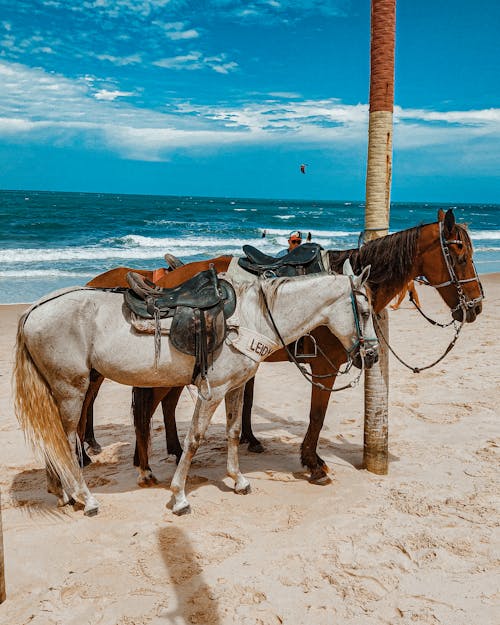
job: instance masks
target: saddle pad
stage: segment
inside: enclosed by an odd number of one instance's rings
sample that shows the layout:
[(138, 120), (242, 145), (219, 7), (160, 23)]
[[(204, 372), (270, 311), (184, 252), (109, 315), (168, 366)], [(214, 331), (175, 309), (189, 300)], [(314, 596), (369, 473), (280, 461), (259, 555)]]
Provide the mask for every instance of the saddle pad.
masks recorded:
[(250, 283), (254, 282), (258, 280), (258, 276), (247, 271), (240, 267), (239, 262), (239, 257), (234, 256), (231, 260), (228, 268), (224, 274), (221, 274), (221, 276), (226, 276), (228, 279), (237, 283)]

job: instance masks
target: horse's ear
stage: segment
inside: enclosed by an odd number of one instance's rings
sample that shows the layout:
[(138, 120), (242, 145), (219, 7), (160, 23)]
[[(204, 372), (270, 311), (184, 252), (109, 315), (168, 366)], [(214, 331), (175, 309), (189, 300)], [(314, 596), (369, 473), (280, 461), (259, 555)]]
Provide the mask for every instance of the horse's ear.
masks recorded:
[(369, 265), (365, 267), (364, 268), (359, 276), (354, 276), (353, 279), (354, 288), (359, 288), (363, 286), (366, 282), (370, 274), (371, 266), (372, 265)]
[(361, 285), (362, 286), (365, 284), (369, 277), (371, 269), (371, 265), (367, 265), (363, 270), (359, 277)]
[(445, 215), (445, 211), (443, 209), (439, 209), (438, 212), (438, 221), (440, 222), (444, 221)]
[(343, 274), (347, 276), (354, 276), (354, 273), (349, 258), (347, 258), (344, 263), (343, 266)]
[(452, 209), (450, 209), (446, 212), (444, 220), (444, 231), (446, 236), (450, 236), (454, 228), (455, 224), (455, 217)]

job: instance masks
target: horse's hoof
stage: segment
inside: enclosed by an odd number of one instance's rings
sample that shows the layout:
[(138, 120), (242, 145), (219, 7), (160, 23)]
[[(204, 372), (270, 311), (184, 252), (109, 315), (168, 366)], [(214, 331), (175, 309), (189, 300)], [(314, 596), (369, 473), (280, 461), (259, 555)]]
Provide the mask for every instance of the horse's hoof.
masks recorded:
[(265, 449), (262, 444), (258, 441), (254, 443), (249, 443), (248, 447), (248, 451), (254, 453), (262, 453), (266, 450)]
[(158, 481), (156, 477), (152, 474), (149, 476), (145, 476), (137, 480), (138, 486), (142, 488), (146, 488), (157, 485)]
[(331, 479), (328, 475), (322, 472), (317, 474), (315, 473), (312, 474), (309, 479), (309, 483), (322, 486), (330, 484), (332, 480)]
[(173, 509), (173, 513), (178, 516), (186, 515), (191, 513), (191, 508), (189, 504), (177, 509), (174, 507)]
[(236, 487), (235, 489), (235, 493), (239, 495), (246, 495), (250, 493), (251, 493), (251, 486), (249, 483), (241, 488), (237, 489)]
[(87, 452), (92, 454), (93, 455), (97, 455), (101, 453), (102, 452), (102, 448), (100, 444), (96, 441), (92, 441), (94, 442), (87, 442), (88, 446)]
[(92, 517), (97, 515), (99, 511), (99, 508), (97, 507), (91, 507), (93, 508), (85, 509), (84, 511), (84, 515), (88, 517)]

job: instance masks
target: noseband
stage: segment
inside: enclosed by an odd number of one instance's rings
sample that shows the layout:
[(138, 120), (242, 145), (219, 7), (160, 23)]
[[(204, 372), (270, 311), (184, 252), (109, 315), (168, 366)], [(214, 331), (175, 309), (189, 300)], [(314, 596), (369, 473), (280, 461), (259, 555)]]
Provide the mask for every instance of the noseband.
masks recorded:
[[(453, 262), (449, 247), (452, 244), (464, 245), (463, 241), (459, 238), (455, 239), (446, 239), (444, 235), (443, 222), (439, 221), (439, 226), (440, 244), (444, 260), (447, 267), (450, 279), (448, 281), (438, 284), (432, 284), (424, 277), (423, 279), (419, 278), (420, 281), (427, 285), (437, 289), (446, 287), (452, 285), (456, 288), (459, 302), (451, 311), (452, 313), (462, 308), (465, 317), (466, 310), (474, 307), (484, 299), (484, 291), (482, 285), (478, 276), (475, 264), (471, 256), (471, 261), (474, 272), (474, 277), (466, 279), (459, 279), (454, 269)], [(480, 290), (480, 296), (473, 299), (468, 299), (461, 285), (469, 282), (477, 282)]]

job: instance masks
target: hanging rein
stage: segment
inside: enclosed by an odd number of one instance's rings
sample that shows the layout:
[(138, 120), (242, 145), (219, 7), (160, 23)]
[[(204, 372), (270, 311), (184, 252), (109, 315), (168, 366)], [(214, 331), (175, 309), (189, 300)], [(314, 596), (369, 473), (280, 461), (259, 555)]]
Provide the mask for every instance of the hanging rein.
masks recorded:
[[(462, 246), (463, 242), (460, 238), (454, 239), (445, 239), (443, 228), (443, 223), (439, 221), (439, 229), (440, 243), (443, 256), (449, 275), (449, 280), (439, 284), (432, 284), (424, 277), (419, 277), (418, 281), (423, 284), (439, 289), (452, 285), (456, 288), (458, 296), (458, 304), (451, 310), (451, 314), (460, 309), (462, 310), (462, 320), (459, 324), (454, 318), (449, 323), (443, 324), (436, 321), (427, 316), (416, 303), (411, 292), (409, 294), (410, 300), (415, 306), (422, 316), (430, 323), (438, 327), (445, 328), (454, 325), (455, 334), (442, 355), (432, 363), (423, 367), (414, 367), (406, 363), (396, 353), (387, 340), (382, 331), (376, 315), (374, 315), (374, 321), (378, 334), (391, 352), (400, 363), (416, 374), (433, 367), (444, 359), (455, 345), (461, 330), (466, 320), (466, 315), (467, 309), (473, 308), (484, 299), (484, 293), (482, 285), (479, 279), (473, 259), (471, 258), (472, 266), (474, 270), (474, 277), (460, 280), (456, 274), (450, 252), (449, 245), (454, 244)], [(477, 281), (480, 291), (480, 296), (473, 299), (468, 299), (462, 288), (462, 284), (471, 282)]]
[(340, 371), (326, 356), (320, 346), (316, 346), (324, 357), (325, 356), (328, 362), (335, 370), (335, 374), (344, 374), (348, 373), (352, 365), (352, 360), (351, 355), (354, 350), (359, 347), (362, 365), (358, 374), (354, 380), (341, 387), (335, 388), (326, 386), (319, 382), (315, 382), (314, 378), (322, 378), (331, 377), (331, 374), (321, 375), (316, 375), (309, 371), (300, 363), (284, 341), (271, 313), (265, 294), (261, 286), (260, 290), (262, 295), (266, 310), (271, 321), (273, 328), (277, 335), (291, 362), (293, 362), (306, 380), (312, 385), (323, 391), (336, 392), (357, 386), (364, 370), (364, 363), (365, 343), (377, 342), (377, 338), (366, 338), (363, 334), (360, 322), (359, 310), (355, 295), (362, 295), (368, 299), (365, 293), (359, 290), (355, 289), (351, 276), (349, 276), (351, 288), (350, 296), (356, 328), (357, 340), (355, 344), (346, 352), (348, 356), (348, 361), (344, 371)]

